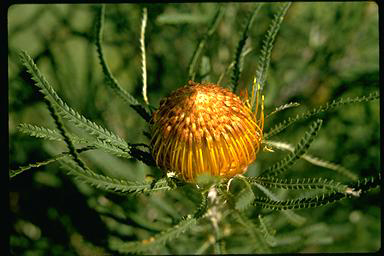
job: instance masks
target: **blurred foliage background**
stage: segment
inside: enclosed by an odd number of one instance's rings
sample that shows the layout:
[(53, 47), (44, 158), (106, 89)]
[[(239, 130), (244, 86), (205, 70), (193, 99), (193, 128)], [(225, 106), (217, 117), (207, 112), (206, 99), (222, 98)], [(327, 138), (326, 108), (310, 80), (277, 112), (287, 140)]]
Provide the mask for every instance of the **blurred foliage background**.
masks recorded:
[[(38, 92), (19, 60), (17, 50), (24, 49), (32, 56), (40, 69), (59, 94), (69, 105), (88, 118), (114, 132), (131, 143), (149, 143), (143, 133), (149, 129), (142, 119), (105, 86), (94, 43), (96, 5), (44, 5), (12, 5), (8, 10), (9, 140), (10, 169), (14, 169), (32, 162), (44, 160), (65, 150), (65, 144), (30, 138), (18, 132), (16, 128), (19, 123), (30, 123), (54, 129), (54, 124)], [(106, 245), (109, 234), (114, 234), (128, 241), (148, 238), (149, 234), (161, 230), (179, 217), (189, 213), (194, 201), (181, 191), (134, 197), (121, 197), (104, 193), (75, 180), (54, 164), (19, 175), (10, 182), (11, 237), (10, 241), (11, 255), (94, 255), (113, 254)], [(277, 114), (266, 121), (266, 131), (282, 120), (337, 98), (362, 96), (378, 90), (379, 69), (378, 6), (373, 2), (349, 2), (325, 3), (295, 3), (291, 6), (279, 31), (271, 58), (271, 64), (264, 93), (267, 114), (279, 105), (294, 101), (302, 105)], [(142, 6), (148, 7), (148, 22), (146, 32), (148, 83), (148, 94), (151, 105), (157, 107), (161, 98), (187, 82), (187, 67), (196, 45), (204, 34), (217, 8), (217, 3), (195, 3), (191, 4), (153, 4), (147, 5), (129, 4), (107, 5), (104, 33), (104, 50), (113, 74), (125, 89), (142, 101), (139, 38)], [(379, 189), (372, 193), (319, 208), (296, 210), (306, 220), (303, 226), (291, 224), (280, 225), (278, 212), (270, 224), (277, 229), (276, 236), (284, 239), (284, 232), (301, 228), (299, 233), (314, 231), (296, 246), (278, 246), (274, 252), (357, 252), (376, 251), (381, 247)], [(320, 134), (310, 148), (309, 153), (344, 166), (360, 177), (374, 176), (380, 169), (379, 101), (345, 107), (321, 116), (324, 121)], [(217, 30), (209, 40), (204, 51), (203, 64), (210, 71), (204, 79), (215, 83), (233, 58), (242, 27), (255, 4), (250, 2), (225, 4), (225, 14)], [(137, 161), (120, 159), (102, 152), (96, 151), (83, 154), (84, 160), (94, 169), (111, 176), (138, 181), (159, 172)], [(255, 73), (258, 55), (264, 36), (278, 3), (263, 4), (256, 17), (247, 44), (252, 50), (245, 58), (240, 86), (249, 86)], [(286, 177), (322, 177), (348, 182), (346, 178), (330, 170), (299, 161), (287, 172)], [(187, 237), (179, 239), (177, 249), (166, 249), (160, 253), (193, 253), (199, 240), (204, 241), (204, 231), (192, 230)], [(277, 150), (273, 153), (262, 151), (246, 175), (255, 175), (260, 170), (284, 157), (286, 153)], [(311, 121), (300, 121), (274, 138), (296, 144)], [(247, 253), (247, 246), (237, 246), (234, 237), (232, 253)], [(120, 216), (125, 225), (118, 224), (110, 212)], [(225, 87), (231, 79), (228, 72), (221, 84)], [(70, 129), (83, 134), (69, 124)]]

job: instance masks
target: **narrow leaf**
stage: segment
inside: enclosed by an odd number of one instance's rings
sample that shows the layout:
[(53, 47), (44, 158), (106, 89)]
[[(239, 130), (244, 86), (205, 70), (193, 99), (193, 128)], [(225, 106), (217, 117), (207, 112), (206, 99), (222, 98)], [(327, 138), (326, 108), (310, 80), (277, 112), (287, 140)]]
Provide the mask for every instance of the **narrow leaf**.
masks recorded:
[(256, 197), (256, 198), (253, 204), (258, 207), (267, 208), (275, 210), (297, 209), (298, 208), (310, 208), (322, 206), (342, 199), (346, 197), (346, 195), (342, 193), (338, 192), (331, 192), (333, 193), (324, 194), (317, 196), (292, 200), (274, 200), (264, 197)]
[(128, 242), (124, 242), (114, 237), (110, 237), (109, 244), (111, 249), (117, 251), (121, 253), (130, 253), (145, 252), (151, 249), (160, 245), (164, 245), (166, 242), (171, 241), (177, 238), (180, 234), (185, 232), (195, 225), (200, 218), (204, 216), (207, 211), (207, 206), (208, 200), (207, 193), (203, 193), (201, 203), (193, 215), (188, 215), (182, 218), (180, 222), (174, 226), (153, 236), (148, 239), (141, 241)]
[[(232, 61), (225, 69), (220, 75), (216, 83), (220, 85), (222, 81), (223, 80), (225, 75), (234, 67), (235, 63), (235, 61)], [(243, 59), (254, 49), (250, 48), (248, 48), (243, 50), (241, 55), (241, 59)], [(229, 84), (228, 88), (231, 88)]]
[(105, 12), (105, 5), (102, 5), (99, 9), (96, 20), (96, 27), (97, 33), (96, 42), (95, 42), (100, 63), (107, 82), (107, 86), (108, 84), (112, 89), (118, 95), (125, 101), (131, 105), (140, 105), (140, 103), (130, 94), (124, 90), (113, 76), (106, 62), (102, 46), (103, 28)]
[(65, 143), (71, 156), (76, 163), (83, 169), (87, 168), (86, 167), (85, 163), (81, 160), (79, 155), (76, 150), (74, 145), (71, 139), (67, 134), (66, 128), (64, 126), (55, 108), (52, 104), (51, 102), (46, 99), (45, 98), (45, 102), (47, 106), (51, 116), (54, 120), (56, 127), (60, 133), (63, 138), (63, 140)]
[(281, 179), (273, 177), (247, 177), (247, 180), (252, 184), (258, 184), (269, 188), (292, 189), (296, 190), (319, 189), (326, 189), (334, 191), (342, 192), (346, 191), (347, 186), (339, 183), (333, 180), (329, 180), (320, 178), (313, 178), (291, 179)]
[(245, 186), (236, 197), (235, 205), (235, 209), (242, 211), (249, 207), (253, 201), (255, 197), (251, 186), (247, 178), (241, 175), (237, 175), (239, 176), (235, 176), (235, 178), (239, 179), (243, 182)]
[[(90, 146), (94, 146), (94, 147), (105, 151), (119, 157), (132, 158), (129, 152), (123, 150), (109, 143), (97, 139), (89, 140), (82, 138), (70, 133), (67, 134), (75, 144), (84, 144)], [(62, 141), (63, 138), (58, 131), (42, 127), (29, 124), (19, 124), (18, 129), (19, 131), (30, 136), (56, 141)]]
[[(49, 164), (56, 161), (63, 159), (63, 158), (71, 156), (69, 152), (65, 152), (60, 154), (59, 154), (47, 160), (33, 163), (31, 163), (25, 166), (22, 166), (15, 170), (9, 170), (9, 177), (12, 178), (28, 170), (41, 167)], [(78, 154), (79, 153), (90, 150), (94, 149), (94, 147), (84, 147), (86, 148), (77, 149)]]
[[(58, 131), (43, 127), (22, 123), (17, 126), (18, 131), (19, 131), (30, 136), (36, 137), (37, 138), (41, 138), (54, 141), (61, 141), (62, 137)], [(82, 141), (78, 141), (79, 144)], [(72, 139), (74, 138), (73, 136)]]
[(20, 51), (20, 56), (22, 61), (24, 65), (32, 76), (32, 78), (36, 83), (35, 85), (40, 88), (40, 92), (52, 103), (58, 108), (58, 114), (72, 122), (80, 128), (84, 129), (92, 135), (99, 139), (110, 143), (124, 150), (128, 149), (127, 143), (122, 139), (116, 135), (102, 127), (87, 119), (71, 108), (59, 97), (55, 91), (46, 80), (37, 67), (29, 55), (24, 51)]
[(270, 113), (265, 117), (266, 119), (272, 115), (277, 113), (283, 110), (290, 108), (299, 106), (300, 104), (296, 102), (290, 102), (292, 103), (285, 104), (278, 107)]
[(263, 234), (265, 239), (269, 245), (270, 246), (272, 247), (276, 246), (277, 242), (275, 238), (272, 233), (272, 231), (270, 231), (270, 227), (265, 223), (265, 221), (261, 215), (258, 215), (258, 217), (260, 224), (260, 229)]
[(344, 105), (351, 104), (368, 102), (369, 101), (379, 99), (379, 91), (368, 94), (368, 96), (363, 96), (352, 99), (348, 98), (346, 99), (342, 98), (338, 99), (319, 107), (312, 110), (304, 113), (300, 115), (300, 114), (293, 118), (289, 118), (271, 128), (268, 132), (264, 134), (264, 138), (267, 139), (281, 132), (295, 122), (302, 119), (307, 119), (316, 115), (322, 112), (327, 112)]
[(145, 240), (141, 241), (128, 242), (124, 242), (119, 239), (115, 237), (111, 237), (109, 241), (110, 248), (121, 253), (131, 253), (146, 252), (153, 248), (155, 248), (158, 246), (163, 245), (167, 242), (172, 240), (177, 239), (178, 236), (187, 231), (197, 223), (198, 219), (202, 217), (206, 211), (207, 201), (207, 197), (203, 195), (203, 199), (201, 204), (193, 215), (189, 215), (183, 218), (179, 223), (172, 227)]
[(234, 58), (234, 64), (233, 71), (231, 76), (232, 90), (234, 92), (236, 92), (239, 83), (240, 75), (242, 71), (243, 62), (243, 58), (242, 58), (245, 45), (249, 35), (249, 31), (252, 25), (254, 19), (257, 13), (261, 6), (261, 4), (257, 4), (256, 8), (253, 11), (249, 16), (248, 18), (240, 39), (237, 46)]
[(298, 208), (309, 208), (322, 206), (342, 199), (346, 197), (354, 196), (358, 196), (362, 193), (366, 192), (380, 185), (381, 179), (380, 175), (376, 176), (378, 177), (365, 178), (349, 186), (342, 192), (336, 191), (319, 195), (290, 200), (277, 200), (276, 198), (256, 197), (256, 198), (253, 204), (256, 206), (277, 210), (293, 209)]
[[(280, 26), (287, 11), (291, 4), (291, 2), (287, 2), (282, 5), (280, 9), (275, 15), (271, 23), (264, 39), (262, 47), (261, 54), (258, 61), (258, 67), (256, 71), (256, 79), (257, 83), (254, 83), (252, 93), (257, 91), (255, 87), (259, 83), (262, 91), (263, 90), (267, 75), (269, 67), (272, 49), (274, 45), (275, 38), (280, 28)], [(256, 103), (256, 94), (252, 94), (251, 104), (252, 110)]]
[[(306, 153), (301, 156), (302, 159), (314, 165), (322, 167), (333, 170), (345, 176), (354, 181), (358, 181), (358, 176), (351, 171), (344, 167), (340, 165), (324, 160)], [(294, 146), (290, 144), (284, 142), (267, 140), (263, 142), (279, 149), (286, 150), (293, 152), (294, 150)]]
[(168, 241), (175, 239), (181, 234), (185, 232), (189, 229), (196, 224), (196, 219), (189, 215), (188, 217), (181, 221), (176, 225), (169, 229), (149, 238), (149, 239), (137, 242), (138, 241), (132, 242), (125, 242), (116, 237), (110, 237), (109, 242), (109, 246), (112, 250), (117, 251), (120, 253), (132, 253), (145, 252), (153, 248), (163, 245)]
[(205, 34), (198, 44), (193, 54), (188, 67), (188, 75), (190, 80), (194, 80), (195, 79), (196, 71), (196, 66), (202, 52), (207, 41), (212, 35), (218, 26), (219, 22), (221, 19), (223, 15), (224, 11), (222, 6), (220, 5), (212, 21), (210, 26)]
[[(346, 191), (347, 194), (357, 196), (361, 194), (359, 193), (364, 193), (370, 190), (379, 186), (380, 186), (381, 182), (381, 177), (380, 172), (377, 176), (373, 177), (367, 177), (357, 181), (358, 182), (353, 183), (350, 185), (348, 187)], [(353, 192), (357, 192), (357, 194), (355, 193)]]
[[(281, 212), (285, 215), (285, 216), (293, 225), (297, 226), (301, 226), (306, 222), (306, 218), (303, 217), (288, 209)], [(256, 183), (255, 182), (256, 187), (262, 191), (269, 199), (276, 201), (280, 201), (280, 199), (278, 197), (265, 187), (260, 184)]]
[(288, 168), (294, 164), (294, 162), (298, 159), (308, 150), (309, 146), (312, 142), (320, 129), (321, 128), (322, 120), (319, 119), (312, 123), (310, 127), (309, 131), (305, 133), (304, 137), (302, 138), (296, 146), (293, 152), (283, 159), (265, 170), (258, 176), (273, 176), (281, 173), (288, 169)]
[(96, 173), (88, 168), (84, 170), (82, 169), (72, 161), (64, 159), (61, 162), (64, 169), (68, 170), (70, 174), (90, 185), (111, 192), (117, 192), (133, 194), (138, 193), (152, 192), (168, 190), (171, 188), (166, 183), (165, 179), (160, 179), (154, 183), (150, 182), (136, 182), (118, 179)]
[(254, 252), (261, 253), (270, 252), (270, 245), (265, 239), (260, 227), (257, 225), (242, 212), (238, 211), (239, 210), (234, 210), (232, 214), (231, 214), (234, 218), (240, 225), (242, 230), (245, 230), (249, 235), (249, 240), (248, 244), (252, 246), (250, 252)]

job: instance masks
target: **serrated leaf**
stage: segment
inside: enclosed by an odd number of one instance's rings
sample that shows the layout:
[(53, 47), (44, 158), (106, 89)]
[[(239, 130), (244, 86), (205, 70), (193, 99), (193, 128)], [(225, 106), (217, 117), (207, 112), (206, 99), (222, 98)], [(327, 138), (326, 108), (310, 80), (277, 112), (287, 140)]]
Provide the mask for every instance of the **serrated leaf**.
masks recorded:
[(296, 209), (301, 208), (310, 208), (317, 207), (329, 204), (342, 199), (346, 197), (346, 195), (342, 193), (338, 192), (333, 192), (327, 194), (317, 195), (313, 197), (302, 198), (298, 199), (290, 200), (273, 200), (269, 198), (263, 197), (256, 197), (253, 203), (253, 205), (260, 207), (265, 208), (276, 210)]
[(261, 4), (257, 4), (256, 8), (253, 11), (249, 16), (245, 25), (241, 36), (237, 46), (233, 62), (234, 64), (231, 77), (232, 89), (235, 92), (238, 86), (239, 81), (241, 72), (242, 72), (243, 60), (243, 54), (245, 45), (248, 38), (249, 31), (252, 25), (254, 19), (257, 13), (261, 6)]
[(273, 165), (262, 172), (259, 176), (273, 176), (281, 173), (288, 169), (288, 168), (294, 164), (294, 162), (302, 156), (308, 150), (309, 146), (312, 142), (316, 136), (321, 127), (322, 121), (323, 120), (319, 119), (314, 122), (311, 125), (308, 132), (306, 132), (304, 136), (295, 147), (294, 151), (282, 160)]
[(264, 139), (268, 139), (273, 136), (281, 132), (295, 122), (299, 120), (304, 120), (314, 116), (320, 113), (330, 111), (334, 109), (344, 105), (351, 104), (367, 102), (373, 100), (379, 99), (379, 92), (374, 92), (366, 96), (357, 97), (353, 99), (347, 98), (348, 99), (341, 98), (337, 100), (334, 100), (330, 103), (326, 103), (326, 104), (305, 113), (296, 115), (296, 117), (292, 118), (291, 117), (277, 124), (266, 133), (264, 135)]
[(233, 178), (241, 180), (244, 184), (245, 186), (240, 192), (240, 193), (235, 196), (235, 209), (242, 211), (249, 207), (253, 201), (255, 197), (251, 186), (246, 177), (239, 175), (240, 176), (236, 176)]
[(32, 78), (36, 83), (35, 85), (40, 88), (40, 92), (44, 95), (46, 99), (57, 107), (58, 114), (63, 117), (74, 123), (78, 127), (84, 129), (92, 135), (99, 139), (110, 143), (124, 150), (128, 149), (127, 143), (122, 139), (116, 135), (86, 118), (71, 108), (59, 97), (55, 91), (49, 84), (37, 67), (30, 56), (24, 51), (20, 51), (20, 56), (22, 61), (24, 65), (32, 76)]
[[(84, 144), (89, 146), (93, 146), (99, 149), (101, 149), (116, 156), (120, 157), (129, 158), (133, 157), (127, 152), (107, 142), (96, 139), (89, 141), (86, 139), (77, 136), (70, 133), (68, 135), (72, 141), (76, 144)], [(18, 130), (23, 133), (34, 137), (57, 141), (61, 141), (64, 139), (58, 131), (39, 126), (28, 124), (18, 124)]]
[(107, 85), (109, 85), (111, 89), (125, 101), (129, 104), (134, 105), (140, 105), (140, 103), (130, 94), (124, 90), (113, 76), (106, 62), (103, 51), (102, 45), (103, 25), (104, 21), (105, 5), (103, 5), (99, 8), (96, 20), (96, 27), (97, 35), (95, 43), (100, 63), (107, 82)]
[[(256, 71), (256, 79), (257, 83), (254, 82), (252, 92), (256, 92), (258, 89), (254, 86), (260, 85), (262, 90), (266, 80), (267, 74), (269, 67), (272, 49), (274, 45), (275, 38), (280, 28), (280, 26), (287, 11), (291, 4), (292, 3), (288, 2), (283, 4), (279, 10), (275, 15), (269, 27), (262, 45), (261, 54), (258, 60), (258, 67)], [(255, 106), (256, 102), (256, 96), (257, 95), (253, 94), (251, 100), (251, 104), (252, 110)]]
[(272, 112), (265, 116), (265, 120), (266, 119), (271, 116), (277, 113), (286, 109), (299, 106), (300, 104), (296, 102), (289, 102), (291, 103), (281, 105), (281, 106), (274, 108), (276, 109), (272, 111)]
[(275, 238), (272, 234), (272, 232), (261, 215), (258, 215), (258, 217), (260, 224), (260, 229), (263, 234), (265, 239), (269, 245), (269, 246), (273, 247), (276, 246), (277, 242)]
[(193, 226), (196, 225), (197, 221), (193, 216), (189, 215), (182, 220), (176, 225), (160, 233), (145, 240), (141, 241), (129, 242), (125, 242), (116, 237), (110, 237), (109, 242), (109, 246), (112, 250), (117, 251), (120, 253), (131, 253), (146, 252), (152, 249), (165, 244), (167, 242), (177, 238), (180, 235), (188, 230)]
[(290, 179), (282, 179), (274, 177), (246, 177), (251, 184), (256, 183), (265, 187), (270, 188), (290, 189), (295, 190), (319, 189), (326, 189), (341, 192), (345, 192), (347, 185), (340, 184), (340, 183), (333, 180), (329, 180), (320, 178), (312, 178)]
[[(9, 177), (12, 178), (28, 170), (36, 168), (42, 167), (49, 164), (64, 158), (66, 157), (70, 157), (71, 156), (69, 152), (64, 152), (44, 161), (34, 162), (36, 163), (31, 163), (25, 166), (21, 166), (17, 169), (13, 170), (9, 170)], [(94, 149), (93, 147), (85, 147), (83, 148), (75, 150), (78, 152), (76, 153), (78, 153)]]
[(221, 19), (223, 15), (224, 11), (224, 7), (220, 5), (214, 17), (213, 18), (211, 23), (207, 31), (199, 42), (192, 56), (188, 66), (188, 76), (190, 80), (194, 80), (195, 79), (196, 67), (198, 61), (207, 41), (212, 35), (218, 26), (219, 22)]
[[(301, 158), (314, 165), (333, 170), (339, 173), (340, 174), (345, 176), (354, 181), (358, 181), (358, 176), (351, 171), (344, 167), (340, 165), (324, 160), (314, 156), (307, 153), (306, 153), (301, 156)], [(276, 141), (266, 140), (268, 141), (264, 141), (264, 143), (272, 146), (279, 149), (283, 150), (287, 150), (293, 152), (294, 150), (294, 146), (288, 143), (280, 141)]]
[(160, 179), (154, 183), (150, 182), (136, 182), (118, 179), (96, 173), (88, 168), (84, 170), (77, 165), (72, 161), (64, 159), (63, 158), (62, 163), (63, 168), (68, 170), (70, 174), (75, 176), (75, 177), (88, 184), (107, 191), (113, 192), (117, 192), (133, 194), (140, 193), (162, 191), (169, 190), (170, 188), (167, 184), (166, 179)]

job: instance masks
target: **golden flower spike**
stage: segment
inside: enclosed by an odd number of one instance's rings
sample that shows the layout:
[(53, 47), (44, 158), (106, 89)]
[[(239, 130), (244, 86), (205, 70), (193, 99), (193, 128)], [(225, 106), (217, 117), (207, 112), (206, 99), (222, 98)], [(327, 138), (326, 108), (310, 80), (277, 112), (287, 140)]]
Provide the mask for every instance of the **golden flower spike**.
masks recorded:
[[(161, 101), (159, 109), (153, 113), (151, 130), (152, 134), (151, 144), (153, 157), (159, 167), (168, 171), (175, 172), (178, 177), (188, 182), (193, 182), (199, 174), (206, 172), (214, 176), (220, 176), (226, 178), (230, 178), (247, 170), (248, 165), (254, 161), (259, 150), (262, 139), (264, 120), (264, 98), (261, 94), (261, 101), (260, 114), (257, 109), (253, 114), (247, 98), (243, 100), (235, 94), (226, 89), (211, 83), (196, 83), (189, 80), (189, 85), (179, 88)], [(256, 107), (259, 102), (260, 92), (258, 87)]]

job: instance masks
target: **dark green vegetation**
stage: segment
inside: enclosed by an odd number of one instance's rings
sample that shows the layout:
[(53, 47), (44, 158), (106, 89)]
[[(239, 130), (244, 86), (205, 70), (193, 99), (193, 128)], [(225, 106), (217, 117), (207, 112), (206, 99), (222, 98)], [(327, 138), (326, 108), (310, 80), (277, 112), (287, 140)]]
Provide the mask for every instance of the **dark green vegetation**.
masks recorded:
[[(265, 144), (275, 152), (262, 151), (244, 177), (234, 178), (229, 194), (224, 183), (217, 186), (218, 198), (205, 198), (215, 180), (202, 177), (199, 191), (194, 185), (183, 185), (173, 179), (162, 178), (162, 171), (144, 164), (151, 162), (144, 147), (131, 144), (148, 143), (144, 108), (131, 108), (129, 104), (137, 104), (120, 89), (110, 90), (107, 85), (117, 85), (104, 78), (104, 72), (110, 71), (120, 86), (143, 103), (140, 40), (142, 5), (107, 5), (103, 27), (103, 42), (97, 40), (100, 7), (91, 5), (28, 5), (12, 6), (9, 11), (9, 101), (10, 165), (11, 253), (18, 255), (98, 255), (137, 251), (158, 254), (202, 253), (301, 252), (358, 252), (375, 251), (380, 248), (380, 220), (379, 193), (377, 176), (380, 170), (379, 154), (378, 49), (378, 11), (375, 3), (294, 3), (288, 10), (274, 40), (274, 32), (266, 33), (270, 25), (280, 23), (274, 16), (281, 9), (279, 4), (247, 4), (223, 4), (219, 12), (217, 4), (173, 4), (148, 6), (148, 21), (145, 36), (149, 103), (155, 109), (161, 98), (182, 85), (192, 76), (197, 81), (207, 80), (238, 89), (251, 86), (255, 74), (264, 87), (266, 115), (281, 106), (291, 107), (267, 117), (265, 128)], [(96, 45), (102, 46), (107, 66), (100, 65)], [(35, 79), (49, 102), (50, 111), (31, 78)], [(94, 124), (73, 113), (71, 107)], [(59, 161), (46, 164), (54, 155)], [(72, 161), (76, 148), (79, 158)], [(217, 229), (213, 220), (218, 217)], [(68, 106), (60, 103), (59, 96)]]

